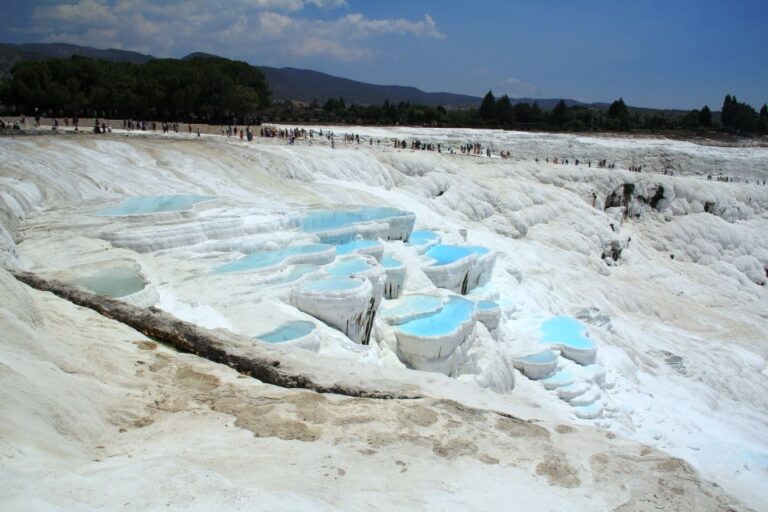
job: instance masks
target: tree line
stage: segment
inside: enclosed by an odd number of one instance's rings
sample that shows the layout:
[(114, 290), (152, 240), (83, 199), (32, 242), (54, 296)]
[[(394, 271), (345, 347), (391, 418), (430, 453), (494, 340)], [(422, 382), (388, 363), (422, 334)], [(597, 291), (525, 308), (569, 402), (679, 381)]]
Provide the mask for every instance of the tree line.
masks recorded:
[(276, 101), (264, 114), (269, 121), (289, 123), (408, 125), (431, 126), (584, 132), (589, 131), (670, 131), (675, 130), (698, 131), (720, 131), (743, 135), (768, 134), (768, 106), (764, 105), (758, 113), (751, 106), (737, 101), (735, 97), (726, 96), (721, 115), (712, 112), (708, 106), (686, 112), (667, 113), (658, 110), (629, 108), (621, 97), (606, 108), (580, 105), (568, 106), (563, 99), (551, 109), (543, 109), (536, 103), (519, 102), (514, 104), (506, 94), (497, 100), (489, 90), (478, 108), (450, 109), (401, 102), (396, 104), (386, 101), (381, 105), (347, 105), (343, 98), (330, 98), (322, 105), (316, 101), (306, 104)]
[(7, 111), (29, 114), (35, 110), (52, 117), (70, 116), (122, 118), (229, 124), (251, 123), (261, 119), (272, 122), (435, 126), (560, 131), (623, 131), (716, 130), (743, 135), (768, 134), (768, 106), (764, 105), (759, 112), (730, 94), (725, 97), (720, 115), (713, 114), (708, 106), (686, 112), (667, 113), (663, 111), (629, 108), (621, 97), (606, 108), (581, 105), (568, 105), (562, 99), (551, 109), (541, 108), (536, 101), (513, 103), (507, 95), (496, 98), (490, 90), (477, 108), (447, 109), (441, 106), (429, 106), (385, 101), (382, 105), (347, 105), (343, 98), (330, 98), (322, 105), (316, 101), (307, 104), (288, 101), (273, 102), (263, 72), (247, 63), (212, 56), (198, 57), (185, 60), (159, 59), (142, 64), (107, 61), (75, 56), (70, 58), (18, 63), (12, 70), (10, 79), (0, 82), (0, 106), (4, 105)]
[(497, 100), (490, 90), (485, 96), (478, 110), (478, 116), (488, 124), (506, 128), (523, 128), (531, 126), (560, 131), (574, 131), (683, 130), (709, 130), (718, 129), (726, 132), (744, 135), (768, 133), (768, 105), (764, 104), (758, 113), (754, 108), (747, 104), (738, 102), (735, 96), (727, 95), (724, 100), (720, 118), (716, 119), (708, 105), (686, 112), (669, 115), (661, 111), (630, 109), (621, 97), (605, 109), (578, 105), (569, 107), (564, 100), (560, 100), (552, 110), (542, 111), (534, 101), (533, 107), (525, 103), (516, 103), (514, 107), (506, 94)]
[(192, 58), (187, 60), (159, 59), (140, 64), (99, 60), (74, 56), (68, 59), (55, 59), (17, 63), (11, 72), (11, 78), (0, 83), (0, 102), (13, 112), (29, 114), (35, 110), (51, 117), (97, 117), (143, 119), (154, 119), (162, 121), (192, 121), (218, 123), (240, 120), (268, 106), (270, 95), (263, 73), (257, 68), (246, 63), (216, 57)]

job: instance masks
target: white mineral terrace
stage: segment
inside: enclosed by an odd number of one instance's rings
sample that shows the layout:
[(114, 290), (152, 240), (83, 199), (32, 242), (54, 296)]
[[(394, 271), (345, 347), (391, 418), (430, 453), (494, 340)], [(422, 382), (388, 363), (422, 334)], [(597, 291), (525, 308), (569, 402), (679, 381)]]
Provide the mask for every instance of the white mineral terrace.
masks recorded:
[[(753, 183), (768, 178), (768, 148), (718, 147), (671, 140), (559, 135), (479, 130), (346, 127), (381, 144), (356, 144), (259, 139), (250, 143), (221, 136), (125, 134), (0, 137), (0, 262), (5, 269), (30, 271), (141, 307), (152, 306), (217, 333), (236, 333), (251, 347), (289, 355), (329, 382), (394, 388), (419, 400), (372, 400), (275, 388), (198, 357), (155, 346), (140, 333), (44, 292), (34, 291), (0, 272), (0, 510), (153, 509), (143, 491), (168, 481), (168, 502), (181, 509), (232, 510), (264, 505), (263, 509), (494, 510), (500, 502), (528, 510), (643, 510), (645, 505), (676, 510), (768, 510), (768, 291), (768, 188)], [(513, 152), (508, 160), (450, 153), (459, 144), (475, 141)], [(393, 149), (393, 138), (442, 143), (443, 153)], [(617, 169), (547, 163), (552, 156), (617, 162)], [(628, 172), (629, 165), (674, 169), (675, 175)], [(734, 184), (706, 180), (721, 171), (743, 178)], [(104, 489), (115, 489), (115, 501), (105, 502)]]

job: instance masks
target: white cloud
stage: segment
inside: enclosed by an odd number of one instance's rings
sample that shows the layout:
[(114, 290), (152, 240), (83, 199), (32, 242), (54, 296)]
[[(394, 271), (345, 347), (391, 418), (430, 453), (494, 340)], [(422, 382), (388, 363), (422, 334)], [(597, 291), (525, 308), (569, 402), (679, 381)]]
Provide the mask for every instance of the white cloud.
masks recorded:
[(90, 25), (99, 24), (112, 25), (118, 22), (119, 18), (112, 13), (108, 4), (102, 0), (81, 0), (75, 3), (42, 6), (37, 8), (33, 11), (33, 19), (40, 20), (54, 20), (60, 23), (82, 25)]
[(426, 37), (445, 38), (445, 35), (440, 32), (431, 16), (425, 15), (424, 19), (419, 21), (411, 21), (400, 18), (394, 19), (368, 19), (361, 14), (350, 14), (334, 22), (316, 26), (321, 31), (342, 31), (350, 37), (355, 38), (363, 38), (387, 34), (410, 35)]
[(343, 61), (372, 60), (376, 54), (367, 41), (377, 37), (395, 36), (443, 39), (444, 35), (433, 18), (427, 14), (421, 19), (387, 18), (373, 19), (359, 13), (348, 13), (332, 19), (316, 19), (308, 17), (312, 11), (301, 12), (307, 5), (330, 10), (348, 6), (346, 0), (205, 0), (171, 0), (164, 2), (145, 0), (72, 0), (67, 3), (39, 6), (34, 9), (28, 33), (47, 34), (46, 41), (63, 41), (99, 47), (118, 46), (153, 53), (159, 56), (179, 55), (198, 50), (226, 55), (276, 55), (302, 57), (322, 56)]
[(280, 36), (285, 35), (288, 30), (293, 26), (293, 19), (287, 16), (272, 12), (266, 12), (259, 15), (259, 20), (260, 30), (263, 31), (263, 35), (272, 36)]
[(366, 48), (349, 45), (345, 45), (336, 41), (311, 37), (304, 40), (301, 45), (292, 47), (291, 54), (304, 57), (315, 56), (328, 56), (340, 61), (356, 61), (373, 58), (373, 52)]
[(337, 8), (342, 7), (347, 5), (346, 0), (306, 0), (305, 3), (314, 5), (321, 8)]

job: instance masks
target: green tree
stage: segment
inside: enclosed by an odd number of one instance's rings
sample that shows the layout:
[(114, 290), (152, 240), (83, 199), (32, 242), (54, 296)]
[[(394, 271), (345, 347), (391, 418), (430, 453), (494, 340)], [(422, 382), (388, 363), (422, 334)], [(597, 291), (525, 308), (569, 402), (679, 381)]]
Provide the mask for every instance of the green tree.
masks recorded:
[(607, 113), (607, 117), (609, 120), (609, 128), (624, 130), (629, 130), (629, 113), (626, 105), (622, 98), (617, 99), (610, 106)]
[(758, 128), (759, 117), (756, 111), (748, 104), (738, 102), (736, 96), (727, 95), (724, 100), (723, 108), (721, 114), (721, 121), (722, 125), (725, 130), (741, 134), (750, 134), (755, 132)]
[(496, 116), (499, 121), (502, 125), (507, 126), (513, 122), (514, 118), (514, 114), (513, 107), (509, 98), (505, 93), (496, 103)]
[(269, 105), (270, 94), (261, 70), (246, 63), (219, 58), (196, 58), (188, 60), (158, 59), (142, 64), (96, 60), (76, 56), (71, 58), (19, 63), (12, 70), (8, 86), (3, 90), (1, 100), (23, 112), (38, 107), (50, 115), (64, 115), (93, 114), (101, 116), (156, 118), (162, 120), (200, 119), (209, 121), (244, 118)]
[(732, 123), (732, 127), (737, 133), (744, 134), (749, 134), (753, 133), (757, 130), (758, 116), (757, 112), (750, 106), (744, 103), (737, 103), (734, 111), (734, 115)]
[(564, 124), (568, 122), (569, 114), (568, 108), (564, 100), (561, 99), (554, 108), (551, 113), (550, 120), (552, 125), (562, 128)]
[(729, 94), (725, 96), (721, 112), (721, 123), (724, 129), (728, 129), (732, 127), (734, 110), (736, 102), (736, 98)]
[(531, 108), (531, 118), (533, 123), (540, 123), (543, 118), (543, 113), (541, 109), (538, 104), (535, 100)]
[(699, 117), (698, 122), (700, 126), (709, 128), (712, 124), (712, 114), (708, 106), (706, 104), (699, 113)]
[(668, 120), (663, 112), (657, 112), (653, 114), (646, 117), (645, 123), (646, 127), (652, 130), (662, 130), (668, 128)]
[(683, 127), (689, 129), (695, 129), (699, 126), (700, 122), (699, 121), (701, 113), (698, 109), (694, 109), (683, 115), (680, 121)]
[(764, 104), (760, 110), (758, 119), (757, 124), (757, 131), (762, 134), (768, 133), (768, 104)]
[(484, 96), (479, 109), (479, 115), (482, 120), (488, 121), (496, 119), (496, 101), (493, 94), (491, 90)]
[(329, 98), (326, 102), (323, 108), (326, 112), (328, 112), (336, 114), (340, 114), (344, 113), (346, 109), (346, 105), (343, 98), (339, 97), (340, 98)]
[(534, 115), (532, 107), (527, 103), (521, 102), (514, 105), (513, 109), (514, 113), (514, 117), (517, 122), (523, 124), (530, 124), (534, 122)]

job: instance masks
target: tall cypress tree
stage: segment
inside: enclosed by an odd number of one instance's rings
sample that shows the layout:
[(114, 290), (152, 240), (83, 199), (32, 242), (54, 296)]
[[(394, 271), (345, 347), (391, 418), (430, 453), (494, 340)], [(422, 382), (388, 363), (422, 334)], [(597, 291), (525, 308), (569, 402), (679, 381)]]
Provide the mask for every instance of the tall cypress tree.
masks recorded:
[(731, 128), (733, 123), (733, 111), (735, 104), (735, 98), (729, 94), (725, 96), (721, 113), (721, 123), (724, 128)]
[(757, 124), (757, 128), (759, 133), (764, 134), (768, 133), (768, 104), (764, 104), (760, 110)]
[(541, 122), (542, 118), (542, 111), (537, 101), (534, 101), (534, 102), (531, 108), (531, 116), (532, 122), (537, 123)]
[(708, 106), (706, 105), (699, 111), (698, 120), (698, 125), (705, 127), (711, 127), (712, 116), (711, 112)]
[(551, 120), (552, 124), (558, 126), (560, 129), (568, 120), (568, 108), (565, 102), (561, 99), (557, 104), (552, 111), (551, 116)]
[(614, 126), (625, 131), (629, 129), (629, 114), (627, 106), (621, 97), (611, 104), (608, 110), (607, 117), (613, 121)]
[(524, 102), (521, 102), (514, 105), (513, 110), (515, 119), (517, 123), (529, 124), (535, 121), (532, 108), (529, 104)]
[(619, 119), (628, 116), (628, 110), (623, 98), (620, 98), (611, 104), (608, 110), (608, 117), (612, 119)]
[(505, 93), (496, 103), (496, 116), (499, 121), (502, 125), (508, 125), (512, 123), (514, 114), (513, 108), (509, 98)]
[(483, 99), (481, 105), (479, 109), (479, 115), (482, 119), (487, 121), (496, 119), (496, 101), (490, 89)]

